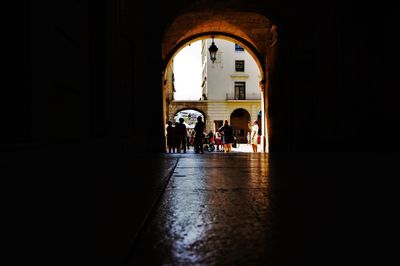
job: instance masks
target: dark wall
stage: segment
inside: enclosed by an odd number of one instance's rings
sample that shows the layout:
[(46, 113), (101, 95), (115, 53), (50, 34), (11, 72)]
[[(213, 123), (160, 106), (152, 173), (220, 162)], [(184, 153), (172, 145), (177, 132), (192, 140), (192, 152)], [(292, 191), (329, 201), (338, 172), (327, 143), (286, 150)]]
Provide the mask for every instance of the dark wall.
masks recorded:
[[(162, 68), (161, 47), (163, 32), (175, 16), (182, 10), (191, 9), (181, 1), (153, 1), (140, 6), (128, 0), (122, 7), (119, 1), (97, 1), (63, 1), (31, 2), (28, 6), (28, 34), (19, 38), (23, 53), (19, 53), (22, 61), (28, 59), (28, 71), (25, 77), (15, 81), (15, 97), (20, 97), (13, 106), (13, 113), (17, 119), (8, 118), (3, 144), (20, 143), (70, 143), (103, 142), (122, 146), (128, 143), (135, 143), (140, 150), (153, 152), (162, 151), (163, 132), (161, 100), (161, 74)], [(357, 5), (351, 1), (333, 1), (329, 3), (307, 1), (300, 4), (277, 1), (267, 4), (263, 1), (234, 1), (229, 5), (248, 11), (255, 11), (270, 17), (278, 27), (278, 52), (270, 89), (270, 109), (272, 133), (270, 146), (272, 151), (329, 151), (394, 150), (399, 147), (398, 133), (394, 128), (398, 121), (395, 74), (394, 9), (370, 4)], [(213, 4), (218, 8), (224, 7), (223, 1), (193, 1), (191, 5), (198, 8), (205, 4)], [(28, 87), (22, 93), (18, 93), (18, 87)]]
[[(140, 139), (137, 145), (143, 144), (143, 150), (152, 152), (160, 151), (159, 139), (154, 142), (155, 136), (162, 135), (160, 128), (143, 133), (144, 125), (150, 123), (150, 128), (159, 121), (161, 106), (161, 91), (158, 81), (161, 77), (159, 53), (149, 57), (141, 51), (147, 44), (136, 41), (134, 34), (145, 35), (149, 33), (146, 28), (144, 33), (127, 28), (128, 18), (121, 15), (126, 11), (115, 1), (41, 1), (41, 3), (31, 2), (19, 8), (23, 14), (18, 23), (14, 23), (10, 32), (17, 36), (10, 47), (9, 74), (10, 86), (8, 86), (9, 100), (8, 114), (5, 118), (5, 129), (2, 133), (1, 143), (9, 148), (11, 144), (16, 144), (20, 147), (35, 145), (41, 147), (49, 145), (71, 143), (84, 144), (110, 143), (110, 145), (124, 145)], [(147, 46), (152, 50), (159, 51), (161, 46), (160, 42)], [(155, 75), (149, 79), (149, 74), (142, 74), (149, 71)], [(152, 67), (158, 70), (152, 72)]]
[(398, 133), (395, 127), (399, 120), (396, 109), (398, 93), (395, 89), (394, 74), (395, 64), (393, 58), (395, 50), (393, 42), (395, 37), (390, 31), (394, 27), (392, 10), (375, 3), (358, 5), (349, 1), (335, 1), (330, 3), (313, 1), (307, 3), (295, 4), (278, 14), (279, 43), (277, 64), (271, 84), (270, 112), (272, 119), (271, 151), (397, 151), (399, 146)]

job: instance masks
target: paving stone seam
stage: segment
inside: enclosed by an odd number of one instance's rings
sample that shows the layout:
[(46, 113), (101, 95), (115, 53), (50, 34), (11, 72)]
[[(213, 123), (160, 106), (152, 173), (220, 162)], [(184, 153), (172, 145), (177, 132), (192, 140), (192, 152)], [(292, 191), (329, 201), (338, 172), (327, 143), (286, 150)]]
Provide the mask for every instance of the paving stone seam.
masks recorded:
[(168, 173), (167, 176), (166, 180), (157, 197), (154, 201), (151, 207), (143, 220), (143, 221), (137, 233), (133, 238), (133, 243), (126, 261), (123, 265), (130, 265), (131, 260), (134, 254), (136, 249), (140, 243), (139, 242), (141, 238), (142, 235), (151, 222), (151, 221), (154, 216), (159, 204), (161, 201), (169, 183), (171, 178), (172, 177), (176, 167), (177, 167), (179, 160), (182, 157), (178, 156), (176, 161), (174, 165)]

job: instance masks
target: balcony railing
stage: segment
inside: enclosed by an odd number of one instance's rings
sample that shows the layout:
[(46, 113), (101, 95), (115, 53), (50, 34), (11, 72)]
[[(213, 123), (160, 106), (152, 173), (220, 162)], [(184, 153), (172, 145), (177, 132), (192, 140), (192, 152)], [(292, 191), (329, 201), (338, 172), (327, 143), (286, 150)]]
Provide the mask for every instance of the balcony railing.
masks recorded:
[(226, 100), (260, 100), (261, 98), (261, 93), (247, 93), (246, 92), (245, 99), (241, 99), (235, 98), (235, 94), (233, 93), (226, 93)]

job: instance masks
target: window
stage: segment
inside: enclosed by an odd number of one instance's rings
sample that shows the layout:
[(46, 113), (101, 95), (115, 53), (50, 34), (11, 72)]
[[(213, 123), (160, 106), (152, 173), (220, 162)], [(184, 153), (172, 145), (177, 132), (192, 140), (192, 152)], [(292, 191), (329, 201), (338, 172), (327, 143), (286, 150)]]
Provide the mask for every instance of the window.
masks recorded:
[(244, 51), (244, 48), (239, 45), (240, 44), (235, 44), (235, 51)]
[(245, 82), (235, 82), (234, 92), (235, 94), (235, 100), (245, 100)]
[(244, 72), (244, 60), (235, 60), (235, 71), (238, 72)]

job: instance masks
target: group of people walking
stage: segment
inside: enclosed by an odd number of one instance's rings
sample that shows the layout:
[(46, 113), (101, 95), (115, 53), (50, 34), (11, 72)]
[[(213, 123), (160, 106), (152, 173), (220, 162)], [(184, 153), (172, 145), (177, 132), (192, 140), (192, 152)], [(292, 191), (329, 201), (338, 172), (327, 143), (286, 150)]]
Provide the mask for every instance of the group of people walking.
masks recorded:
[(179, 123), (175, 123), (174, 127), (172, 121), (168, 121), (167, 124), (168, 125), (166, 129), (167, 131), (167, 144), (169, 152), (169, 153), (174, 152), (172, 153), (178, 152), (179, 154), (182, 148), (185, 154), (186, 150), (187, 132), (186, 127), (183, 122), (184, 122), (183, 118), (181, 118), (180, 120), (179, 118)]
[[(228, 153), (232, 151), (232, 145), (235, 141), (234, 133), (233, 129), (228, 120), (224, 120), (224, 124), (217, 130), (215, 135), (215, 137), (211, 129), (207, 135), (204, 133), (205, 129), (205, 124), (202, 120), (201, 116), (197, 117), (197, 122), (194, 128), (194, 138), (193, 145), (196, 153), (204, 153), (203, 144), (206, 136), (210, 142), (215, 142), (218, 152), (220, 145), (223, 145), (223, 151)], [(182, 149), (185, 154), (187, 146), (189, 149), (189, 141), (193, 136), (189, 132), (184, 123), (184, 119), (180, 118), (178, 123), (173, 126), (172, 122), (168, 120), (167, 133), (167, 144), (169, 153), (180, 153)], [(259, 142), (258, 137), (259, 133), (258, 122), (257, 120), (252, 123), (254, 124), (248, 126), (251, 131), (248, 141), (252, 146), (253, 152), (257, 152), (257, 145)]]
[(194, 147), (196, 153), (204, 153), (203, 146), (203, 141), (205, 137), (204, 131), (205, 127), (205, 123), (202, 120), (202, 116), (198, 116), (196, 125), (195, 125), (193, 134), (190, 132), (184, 123), (184, 119), (182, 118), (179, 119), (179, 123), (175, 123), (175, 127), (171, 121), (167, 121), (167, 144), (169, 153), (181, 153), (182, 149), (184, 154), (186, 151), (189, 147), (191, 143), (191, 139), (194, 138), (192, 143)]

